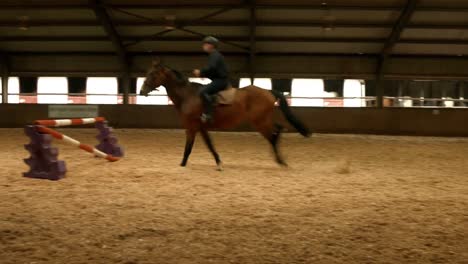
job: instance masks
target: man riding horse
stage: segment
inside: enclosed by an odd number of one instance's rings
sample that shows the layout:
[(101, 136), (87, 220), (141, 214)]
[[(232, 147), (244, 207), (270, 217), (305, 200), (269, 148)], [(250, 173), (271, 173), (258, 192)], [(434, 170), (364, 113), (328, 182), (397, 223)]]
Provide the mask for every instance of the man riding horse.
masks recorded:
[(201, 98), (204, 106), (204, 112), (201, 117), (203, 123), (212, 122), (214, 107), (213, 96), (219, 92), (225, 89), (229, 86), (228, 74), (228, 70), (223, 56), (217, 49), (219, 41), (215, 37), (209, 36), (203, 39), (203, 50), (209, 54), (208, 66), (200, 70), (196, 68), (192, 73), (197, 77), (204, 77), (210, 79), (211, 83), (204, 86), (200, 93)]
[[(243, 123), (248, 123), (266, 138), (271, 145), (278, 163), (285, 166), (286, 164), (279, 151), (279, 141), (282, 128), (275, 115), (275, 102), (287, 121), (304, 137), (309, 137), (311, 134), (309, 130), (292, 112), (283, 93), (274, 90), (270, 91), (252, 85), (239, 89), (235, 89), (232, 100), (228, 103), (214, 110), (213, 95), (228, 87), (228, 71), (222, 55), (216, 50), (218, 41), (214, 38), (208, 37), (204, 39), (203, 49), (209, 53), (209, 66), (201, 70), (194, 70), (194, 75), (211, 79), (213, 83), (203, 86), (198, 83), (192, 83), (179, 72), (163, 64), (160, 59), (154, 60), (147, 72), (146, 78), (140, 90), (140, 95), (148, 96), (151, 91), (156, 90), (161, 86), (165, 87), (168, 95), (180, 115), (181, 120), (186, 132), (186, 140), (184, 153), (181, 166), (186, 166), (197, 134), (200, 133), (208, 148), (213, 155), (219, 170), (222, 170), (222, 162), (207, 131), (211, 129), (227, 129), (235, 127)], [(217, 118), (210, 119), (214, 112)]]

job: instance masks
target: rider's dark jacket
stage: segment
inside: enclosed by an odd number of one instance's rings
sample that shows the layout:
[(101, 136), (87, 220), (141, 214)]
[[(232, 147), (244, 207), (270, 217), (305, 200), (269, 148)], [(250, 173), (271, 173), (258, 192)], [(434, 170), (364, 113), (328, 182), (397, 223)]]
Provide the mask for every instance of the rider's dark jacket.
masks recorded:
[(213, 80), (220, 79), (227, 80), (228, 78), (228, 70), (223, 56), (219, 51), (215, 50), (209, 54), (208, 62), (208, 66), (202, 69), (201, 72), (201, 77), (205, 77), (210, 79)]

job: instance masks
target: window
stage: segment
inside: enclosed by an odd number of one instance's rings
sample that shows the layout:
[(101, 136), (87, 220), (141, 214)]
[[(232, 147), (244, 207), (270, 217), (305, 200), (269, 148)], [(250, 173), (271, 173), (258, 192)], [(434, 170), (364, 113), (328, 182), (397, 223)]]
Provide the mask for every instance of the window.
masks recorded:
[(118, 104), (118, 83), (117, 78), (109, 77), (91, 77), (87, 78), (86, 85), (86, 104)]
[(413, 107), (413, 101), (410, 96), (404, 96), (404, 99), (400, 99), (400, 101), (403, 107)]
[(364, 81), (362, 80), (357, 80), (349, 79), (344, 81), (343, 92), (343, 97), (346, 97), (343, 101), (343, 105), (346, 107), (361, 107), (366, 106), (366, 104), (365, 99), (361, 99), (361, 97), (365, 97), (365, 88)]
[(239, 88), (243, 88), (251, 85), (251, 83), (250, 78), (240, 78), (239, 84)]
[(66, 77), (39, 77), (37, 83), (37, 103), (42, 104), (68, 104), (68, 82)]
[(139, 95), (142, 86), (145, 80), (145, 78), (138, 78), (137, 81), (137, 89), (136, 87), (137, 97), (136, 104), (145, 105), (168, 105), (169, 100), (167, 94), (166, 90), (163, 86), (159, 87), (159, 91), (155, 91), (157, 90), (151, 92), (148, 97), (142, 96)]
[[(267, 90), (271, 90), (272, 88), (272, 82), (270, 78), (255, 78), (254, 81), (253, 85)], [(239, 82), (239, 86), (240, 88), (249, 86), (251, 85), (251, 81), (250, 78), (241, 78)]]
[[(20, 103), (20, 99), (19, 95), (20, 91), (19, 82), (19, 78), (17, 77), (9, 77), (8, 82), (8, 103), (12, 104), (16, 104)], [(2, 100), (2, 88), (1, 90), (2, 84), (2, 79), (0, 79), (0, 103)]]
[(448, 97), (444, 97), (440, 98), (443, 99), (443, 106), (448, 107), (454, 107), (455, 105), (454, 101), (451, 100), (454, 98)]
[[(324, 97), (324, 81), (321, 79), (293, 79), (291, 89), (291, 106), (316, 106), (320, 107), (324, 106), (324, 101), (322, 97)], [(306, 98), (293, 98), (296, 97), (312, 97), (312, 99)]]

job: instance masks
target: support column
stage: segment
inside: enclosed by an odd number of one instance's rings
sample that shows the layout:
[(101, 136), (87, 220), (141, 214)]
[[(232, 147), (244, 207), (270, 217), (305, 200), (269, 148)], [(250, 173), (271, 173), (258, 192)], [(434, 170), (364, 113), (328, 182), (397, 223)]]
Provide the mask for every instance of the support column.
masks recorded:
[(424, 106), (425, 104), (425, 88), (423, 85), (419, 87), (419, 98), (420, 98), (418, 102), (419, 102), (419, 106)]
[(398, 86), (397, 95), (398, 99), (396, 99), (393, 103), (394, 106), (402, 107), (403, 105), (403, 99), (401, 99), (404, 95), (404, 88), (405, 90), (404, 84), (405, 86), (404, 81), (398, 81)]
[(384, 62), (385, 58), (381, 57), (383, 58), (379, 58), (377, 67), (376, 82), (376, 106), (379, 108), (383, 108), (384, 104), (383, 102), (385, 86), (384, 85), (384, 79), (383, 81), (384, 75), (384, 68), (385, 64)]
[[(465, 94), (464, 92), (466, 83), (463, 81), (458, 81), (456, 85), (457, 86), (456, 93), (458, 97), (457, 99), (465, 98)], [(460, 101), (461, 102), (457, 102), (456, 106), (465, 106), (465, 103)]]
[[(436, 106), (445, 106), (445, 102), (447, 98), (448, 97), (452, 97), (453, 95), (452, 96), (448, 96), (447, 89), (446, 85), (443, 85), (440, 87), (441, 91), (441, 97), (440, 95), (441, 100), (435, 103)], [(432, 86), (431, 88), (431, 93), (433, 93), (433, 91), (432, 89), (434, 89)], [(441, 99), (443, 98), (445, 98), (446, 99)]]
[(1, 86), (2, 94), (2, 102), (3, 104), (7, 104), (8, 102), (8, 90), (9, 70), (9, 66), (8, 59), (7, 55), (3, 54), (1, 56), (0, 54), (1, 68), (2, 88)]
[(131, 82), (131, 77), (129, 73), (127, 72), (123, 72), (121, 82), (123, 94), (123, 104), (129, 104), (129, 97)]

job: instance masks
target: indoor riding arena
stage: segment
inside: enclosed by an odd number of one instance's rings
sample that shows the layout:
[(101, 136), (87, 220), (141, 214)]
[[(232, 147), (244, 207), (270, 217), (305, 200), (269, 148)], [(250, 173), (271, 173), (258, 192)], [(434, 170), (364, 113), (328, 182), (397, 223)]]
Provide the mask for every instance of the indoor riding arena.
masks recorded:
[[(94, 263), (98, 264), (291, 263), (421, 263), (468, 264), (468, 54), (468, 0), (174, 0), (170, 1), (154, 0), (4, 0), (0, 2), (0, 264)], [(215, 86), (221, 94), (205, 93)]]

